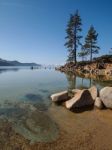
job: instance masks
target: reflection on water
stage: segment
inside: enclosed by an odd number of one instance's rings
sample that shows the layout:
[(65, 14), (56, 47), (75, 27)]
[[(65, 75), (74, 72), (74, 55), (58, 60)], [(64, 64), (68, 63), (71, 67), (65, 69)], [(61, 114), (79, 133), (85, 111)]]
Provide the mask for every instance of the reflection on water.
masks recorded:
[(74, 89), (76, 88), (81, 89), (88, 88), (94, 85), (99, 89), (103, 88), (105, 86), (112, 86), (112, 78), (111, 76), (107, 76), (103, 75), (96, 76), (84, 75), (86, 76), (82, 75), (76, 75), (70, 72), (71, 73), (67, 73), (66, 76), (68, 83), (68, 90)]
[(19, 70), (19, 68), (0, 68), (0, 74), (3, 73), (7, 72), (8, 70), (8, 72), (11, 71), (15, 71), (15, 72)]
[[(97, 77), (96, 79), (86, 78), (82, 76), (77, 76), (70, 73), (71, 74), (65, 74), (51, 70), (44, 70), (42, 69), (32, 70), (29, 68), (2, 68), (0, 72), (1, 72), (0, 77), (0, 118), (5, 119), (6, 119), (11, 122), (13, 127), (15, 131), (22, 135), (26, 138), (32, 142), (40, 141), (47, 142), (54, 140), (58, 137), (59, 130), (55, 122), (52, 120), (48, 110), (49, 107), (52, 107), (50, 97), (51, 94), (54, 93), (64, 90), (78, 88), (88, 88), (93, 85), (96, 85), (99, 89), (106, 85), (112, 85), (112, 82), (108, 81), (103, 81), (101, 80), (105, 77)], [(64, 111), (66, 111), (65, 108)]]
[(68, 89), (75, 89), (76, 87), (76, 76), (74, 74), (70, 73), (68, 74), (66, 74), (66, 76), (68, 83), (69, 87), (68, 85)]

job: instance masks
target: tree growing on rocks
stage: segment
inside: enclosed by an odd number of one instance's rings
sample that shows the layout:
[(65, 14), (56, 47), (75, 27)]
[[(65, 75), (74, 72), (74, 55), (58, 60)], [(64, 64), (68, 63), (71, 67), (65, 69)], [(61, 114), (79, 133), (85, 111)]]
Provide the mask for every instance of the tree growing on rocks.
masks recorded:
[(90, 53), (90, 60), (91, 62), (93, 58), (93, 54), (98, 54), (99, 52), (100, 47), (97, 46), (97, 40), (98, 34), (94, 28), (95, 27), (91, 26), (85, 39), (85, 47), (88, 52), (89, 55)]
[(77, 50), (79, 45), (81, 45), (80, 40), (82, 37), (79, 33), (82, 31), (81, 26), (82, 25), (80, 16), (78, 11), (76, 11), (76, 12), (74, 15), (72, 14), (71, 13), (70, 18), (68, 22), (66, 31), (67, 35), (65, 38), (67, 40), (65, 44), (65, 45), (67, 48), (69, 53), (68, 58), (68, 62), (74, 62), (76, 65), (77, 61)]

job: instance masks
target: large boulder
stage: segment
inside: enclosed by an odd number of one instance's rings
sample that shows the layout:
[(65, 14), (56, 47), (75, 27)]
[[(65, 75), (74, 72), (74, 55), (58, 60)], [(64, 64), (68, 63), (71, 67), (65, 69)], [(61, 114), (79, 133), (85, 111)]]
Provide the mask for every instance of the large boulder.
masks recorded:
[(68, 109), (73, 109), (86, 107), (91, 106), (94, 104), (94, 101), (89, 90), (82, 90), (78, 92), (77, 92), (72, 99), (69, 100), (65, 102), (65, 107)]
[(100, 98), (101, 97), (97, 97), (95, 101), (94, 106), (98, 108), (98, 109), (102, 109), (104, 105), (103, 104), (103, 103)]
[(91, 86), (93, 87), (89, 88), (89, 92), (90, 92), (93, 99), (94, 100), (97, 98), (98, 94), (98, 92), (96, 86)]
[(53, 102), (63, 102), (67, 100), (68, 100), (69, 96), (68, 95), (68, 91), (61, 91), (63, 92), (56, 93), (51, 95), (51, 98)]
[[(96, 86), (92, 86), (92, 87), (88, 89), (91, 94), (91, 95), (94, 101), (97, 97), (98, 95), (98, 92)], [(72, 92), (73, 94), (77, 94), (75, 93), (82, 91), (79, 89), (73, 89)]]
[(100, 90), (100, 98), (105, 106), (107, 108), (108, 108), (112, 109), (112, 87), (106, 87)]

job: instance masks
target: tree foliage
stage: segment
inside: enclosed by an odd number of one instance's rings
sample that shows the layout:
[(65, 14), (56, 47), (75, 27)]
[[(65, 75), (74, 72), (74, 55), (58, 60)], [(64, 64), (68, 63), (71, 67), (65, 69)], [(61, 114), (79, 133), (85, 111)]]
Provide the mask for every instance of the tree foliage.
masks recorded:
[(72, 13), (70, 16), (70, 18), (68, 22), (66, 32), (67, 36), (65, 37), (66, 41), (65, 45), (67, 48), (69, 53), (68, 58), (68, 62), (74, 62), (76, 63), (77, 61), (77, 57), (76, 59), (77, 54), (77, 50), (79, 45), (81, 45), (80, 40), (82, 37), (82, 36), (78, 34), (82, 31), (81, 26), (82, 25), (80, 16), (78, 11), (75, 11), (77, 12), (73, 15)]
[(88, 51), (85, 46), (86, 45), (82, 45), (81, 50), (78, 54), (79, 57), (82, 57), (82, 61), (84, 61), (85, 60), (87, 55), (88, 55)]
[(91, 26), (85, 39), (85, 47), (88, 52), (88, 53), (90, 56), (90, 61), (92, 61), (93, 55), (94, 54), (98, 54), (99, 52), (100, 47), (97, 46), (97, 40), (98, 34), (94, 28), (95, 27)]

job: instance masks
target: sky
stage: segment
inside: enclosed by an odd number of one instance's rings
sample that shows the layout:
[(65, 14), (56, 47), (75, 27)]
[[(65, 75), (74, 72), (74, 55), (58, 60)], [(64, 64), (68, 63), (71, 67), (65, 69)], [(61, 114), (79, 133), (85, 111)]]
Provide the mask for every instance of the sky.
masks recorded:
[(61, 64), (65, 63), (68, 54), (67, 50), (64, 46), (66, 33), (65, 31), (70, 14), (75, 12), (78, 8), (82, 21), (82, 28), (83, 30), (81, 34), (83, 35), (82, 44), (90, 26), (93, 25), (99, 34), (98, 39), (98, 44), (101, 48), (99, 54), (100, 55), (104, 54), (108, 54), (109, 51), (112, 46), (112, 0), (0, 0), (0, 58), (10, 60), (17, 60), (23, 62), (34, 62), (42, 64)]

